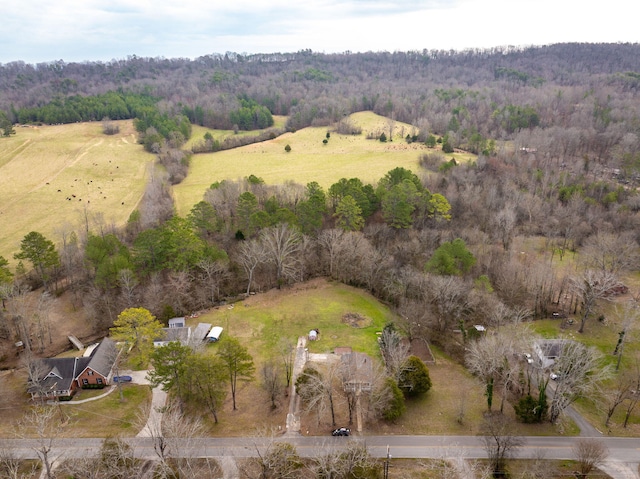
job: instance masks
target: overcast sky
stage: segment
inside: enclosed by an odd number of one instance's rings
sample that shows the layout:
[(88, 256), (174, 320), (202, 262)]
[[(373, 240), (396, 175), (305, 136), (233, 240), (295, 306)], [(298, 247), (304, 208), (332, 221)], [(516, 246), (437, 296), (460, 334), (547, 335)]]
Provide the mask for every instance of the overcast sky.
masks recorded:
[(430, 49), (461, 49), (513, 45), (539, 45), (563, 42), (640, 42), (640, 30), (637, 25), (640, 3), (634, 0), (441, 0), (98, 0), (13, 0), (3, 2), (0, 17), (0, 63), (20, 60), (30, 63), (54, 61), (106, 61), (125, 58), (133, 54), (146, 57), (196, 57), (212, 53), (257, 53), (288, 52), (309, 49), (319, 52), (399, 51)]

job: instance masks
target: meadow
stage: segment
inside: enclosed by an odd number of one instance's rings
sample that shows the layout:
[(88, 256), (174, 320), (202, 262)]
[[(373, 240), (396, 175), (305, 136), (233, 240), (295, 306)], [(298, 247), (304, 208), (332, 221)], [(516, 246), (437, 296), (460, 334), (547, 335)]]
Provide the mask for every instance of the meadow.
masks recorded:
[[(351, 122), (363, 129), (361, 135), (341, 135), (331, 131), (333, 127), (310, 127), (291, 133), (286, 133), (274, 139), (240, 148), (205, 154), (193, 155), (188, 176), (182, 183), (174, 187), (174, 196), (178, 213), (185, 216), (193, 205), (202, 200), (205, 192), (213, 182), (225, 180), (239, 180), (252, 174), (261, 178), (268, 184), (282, 184), (292, 181), (303, 185), (314, 180), (326, 189), (341, 178), (359, 177), (364, 183), (376, 184), (389, 170), (400, 166), (418, 173), (420, 156), (432, 150), (421, 143), (407, 143), (403, 137), (417, 130), (411, 125), (399, 122), (394, 123), (393, 141), (382, 142), (366, 138), (368, 133), (380, 134), (384, 132), (389, 136), (389, 119), (370, 112), (358, 112), (350, 116)], [(473, 155), (462, 153), (447, 155), (461, 161), (469, 160)], [(194, 141), (207, 130), (194, 130)], [(323, 144), (327, 131), (331, 132), (327, 143)], [(290, 152), (284, 151), (287, 144), (292, 148)]]
[[(139, 203), (155, 158), (139, 145), (132, 120), (114, 122), (120, 127), (120, 132), (112, 136), (103, 135), (101, 122), (35, 126), (16, 126), (16, 135), (0, 139), (0, 254), (14, 264), (13, 256), (19, 249), (21, 239), (31, 231), (38, 231), (57, 244), (71, 231), (96, 231), (100, 225), (110, 224), (122, 226)], [(332, 133), (326, 145), (322, 143), (331, 127), (309, 127), (271, 140), (221, 152), (193, 155), (187, 179), (172, 188), (179, 215), (187, 215), (193, 205), (202, 200), (206, 189), (216, 181), (241, 179), (253, 174), (264, 179), (269, 184), (281, 184), (292, 181), (301, 184), (316, 181), (326, 188), (341, 178), (359, 177), (363, 182), (375, 184), (388, 170), (401, 166), (418, 173), (420, 155), (433, 150), (420, 143), (407, 143), (404, 137), (417, 131), (410, 125), (394, 121), (393, 141), (384, 142), (366, 139), (367, 134), (389, 133), (389, 119), (370, 112), (359, 112), (350, 116), (352, 124), (362, 127), (362, 134), (353, 136)], [(192, 137), (184, 148), (188, 149), (208, 132), (219, 141), (234, 134), (231, 130), (210, 130), (194, 125)], [(463, 151), (444, 156), (461, 161), (471, 161), (476, 157)], [(276, 127), (284, 127), (286, 117), (274, 117)], [(258, 132), (238, 132), (239, 136), (252, 136)], [(286, 144), (291, 146), (291, 152), (284, 151)]]
[(0, 139), (0, 254), (13, 263), (13, 254), (19, 250), (21, 239), (31, 231), (38, 231), (57, 244), (64, 232), (92, 229), (99, 223), (123, 225), (138, 204), (143, 193), (149, 169), (156, 157), (146, 152), (137, 142), (136, 134), (131, 121), (119, 121), (120, 133), (112, 136), (103, 135), (100, 122), (44, 126), (16, 127), (16, 136)]

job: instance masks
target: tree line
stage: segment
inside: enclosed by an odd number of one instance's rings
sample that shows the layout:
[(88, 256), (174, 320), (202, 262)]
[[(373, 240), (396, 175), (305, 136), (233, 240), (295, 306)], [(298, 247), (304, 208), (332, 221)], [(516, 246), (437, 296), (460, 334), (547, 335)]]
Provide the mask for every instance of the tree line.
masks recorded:
[[(32, 65), (16, 62), (0, 66), (0, 108), (12, 123), (25, 120), (53, 122), (120, 117), (124, 111), (117, 101), (107, 112), (106, 105), (94, 105), (102, 114), (87, 113), (82, 103), (96, 103), (90, 99), (117, 96), (113, 92), (150, 95), (163, 99), (161, 111), (171, 117), (186, 116), (191, 123), (219, 129), (263, 128), (271, 124), (270, 115), (288, 115), (287, 130), (292, 131), (311, 125), (330, 125), (357, 111), (367, 110), (415, 125), (423, 142), (431, 134), (448, 138), (448, 145), (479, 152), (488, 151), (485, 142), (507, 140), (549, 158), (586, 158), (619, 169), (629, 178), (638, 173), (637, 134), (632, 123), (639, 113), (637, 98), (638, 44), (559, 44), (541, 47), (455, 51), (430, 51), (324, 54), (307, 51), (261, 55), (207, 55), (194, 60), (131, 57), (107, 63), (73, 63), (57, 62)], [(33, 114), (20, 117), (21, 111)], [(57, 107), (44, 106), (53, 102)]]

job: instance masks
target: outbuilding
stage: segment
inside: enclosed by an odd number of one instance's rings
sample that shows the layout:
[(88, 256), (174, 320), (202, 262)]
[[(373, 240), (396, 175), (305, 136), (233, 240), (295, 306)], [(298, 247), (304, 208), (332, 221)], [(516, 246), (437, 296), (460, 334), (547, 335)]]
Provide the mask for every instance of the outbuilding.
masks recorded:
[(208, 334), (206, 339), (210, 342), (217, 342), (219, 339), (223, 331), (223, 328), (219, 326), (214, 326)]

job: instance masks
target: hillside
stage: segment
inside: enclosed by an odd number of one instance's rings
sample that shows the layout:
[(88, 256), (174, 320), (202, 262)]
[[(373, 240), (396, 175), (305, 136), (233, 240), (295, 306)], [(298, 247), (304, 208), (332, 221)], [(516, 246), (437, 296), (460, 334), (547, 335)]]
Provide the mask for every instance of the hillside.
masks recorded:
[(95, 230), (98, 225), (112, 224), (122, 225), (140, 200), (145, 186), (147, 169), (154, 162), (154, 156), (145, 152), (137, 143), (132, 121), (121, 121), (119, 135), (104, 136), (100, 123), (81, 123), (65, 125), (18, 127), (16, 136), (0, 140), (0, 254), (12, 262), (21, 240), (30, 231), (37, 231), (57, 242), (65, 232)]
[[(332, 132), (333, 127), (308, 127), (292, 133), (287, 133), (275, 139), (238, 148), (214, 153), (192, 156), (188, 177), (173, 189), (177, 210), (182, 215), (186, 215), (194, 204), (202, 200), (205, 190), (216, 181), (242, 179), (252, 174), (261, 178), (268, 184), (282, 184), (291, 180), (302, 185), (315, 180), (325, 189), (340, 179), (358, 177), (364, 182), (374, 184), (389, 170), (400, 166), (418, 173), (420, 155), (432, 150), (421, 143), (408, 144), (404, 139), (406, 135), (418, 130), (411, 125), (400, 122), (393, 122), (394, 137), (392, 142), (383, 143), (377, 140), (366, 139), (368, 133), (373, 133), (377, 137), (384, 131), (389, 136), (390, 120), (372, 112), (360, 112), (350, 115), (351, 123), (362, 128), (361, 135), (342, 135)], [(331, 134), (328, 144), (322, 144), (328, 130)], [(285, 145), (290, 145), (291, 151), (286, 153)]]

